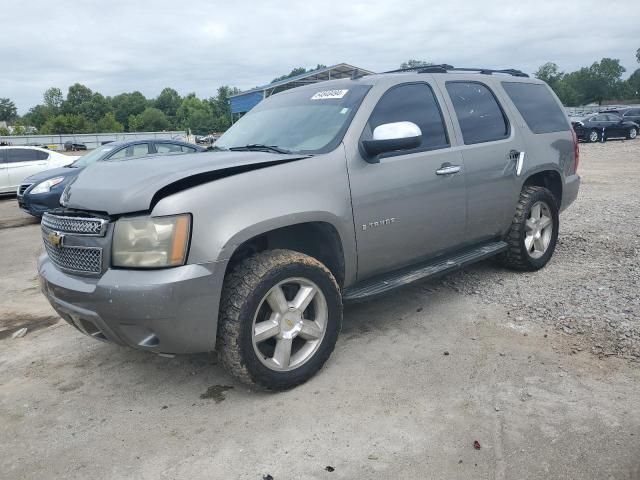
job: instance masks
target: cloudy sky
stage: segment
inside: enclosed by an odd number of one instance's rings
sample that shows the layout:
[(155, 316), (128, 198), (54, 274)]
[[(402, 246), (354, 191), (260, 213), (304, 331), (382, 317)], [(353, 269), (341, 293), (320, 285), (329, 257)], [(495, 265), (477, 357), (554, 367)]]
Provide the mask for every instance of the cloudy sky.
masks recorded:
[(496, 1), (448, 0), (443, 2), (404, 0), (242, 1), (182, 1), (58, 0), (3, 0), (0, 9), (0, 97), (11, 97), (22, 114), (41, 101), (43, 91), (52, 85), (65, 90), (76, 81), (106, 95), (137, 90), (152, 98), (168, 85), (185, 94), (192, 91), (203, 97), (213, 96), (219, 85), (227, 84), (244, 89), (263, 84), (297, 66), (329, 65), (344, 62), (376, 71), (397, 68), (402, 61), (413, 58), (460, 66), (511, 67), (531, 72), (546, 61), (554, 61), (567, 72), (606, 57), (619, 58), (629, 73), (639, 67), (635, 60), (635, 50), (640, 47), (640, 6), (633, 0)]

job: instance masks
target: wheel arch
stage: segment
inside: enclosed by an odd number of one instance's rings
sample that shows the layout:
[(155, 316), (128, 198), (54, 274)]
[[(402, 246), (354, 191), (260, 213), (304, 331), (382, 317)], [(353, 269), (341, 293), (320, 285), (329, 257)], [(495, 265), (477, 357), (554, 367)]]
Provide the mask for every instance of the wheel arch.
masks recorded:
[(252, 229), (241, 233), (235, 236), (233, 241), (227, 244), (226, 255), (228, 259), (225, 271), (225, 276), (245, 258), (261, 251), (277, 249), (287, 249), (299, 252), (315, 258), (322, 263), (331, 271), (341, 289), (349, 275), (342, 238), (338, 230), (332, 223), (325, 220), (316, 219), (298, 223), (277, 222), (267, 229), (261, 230)]
[(563, 182), (561, 174), (556, 169), (546, 169), (530, 174), (523, 183), (523, 188), (527, 186), (537, 186), (547, 188), (553, 195), (557, 203), (557, 207), (560, 208), (562, 204), (563, 186)]

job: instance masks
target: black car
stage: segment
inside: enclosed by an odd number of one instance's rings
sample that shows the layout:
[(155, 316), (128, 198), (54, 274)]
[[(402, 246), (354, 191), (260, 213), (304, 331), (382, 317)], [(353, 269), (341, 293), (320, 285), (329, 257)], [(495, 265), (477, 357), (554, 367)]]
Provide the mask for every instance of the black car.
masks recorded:
[(207, 150), (199, 146), (180, 141), (148, 139), (128, 141), (112, 142), (101, 146), (83, 156), (68, 166), (49, 170), (27, 177), (19, 187), (17, 197), (19, 207), (26, 212), (40, 218), (46, 211), (59, 207), (61, 194), (66, 186), (86, 167), (98, 161), (115, 161), (141, 157), (149, 155), (163, 155), (202, 152)]
[(590, 142), (595, 142), (612, 138), (619, 138), (636, 139), (640, 127), (637, 123), (626, 120), (618, 114), (612, 113), (600, 113), (585, 118), (579, 121), (572, 121), (572, 124), (578, 138)]
[(626, 121), (631, 121), (640, 124), (640, 107), (625, 107), (627, 108), (612, 109), (606, 111), (602, 113), (613, 113), (619, 115)]

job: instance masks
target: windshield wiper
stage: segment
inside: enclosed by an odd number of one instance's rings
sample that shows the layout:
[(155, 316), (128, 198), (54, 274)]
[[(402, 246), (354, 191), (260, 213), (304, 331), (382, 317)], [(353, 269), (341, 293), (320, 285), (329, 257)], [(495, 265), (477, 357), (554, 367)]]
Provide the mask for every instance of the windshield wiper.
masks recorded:
[(274, 145), (254, 144), (247, 144), (249, 145), (234, 147), (229, 147), (228, 150), (233, 151), (267, 151), (275, 153), (286, 154), (293, 153), (289, 150), (287, 150)]

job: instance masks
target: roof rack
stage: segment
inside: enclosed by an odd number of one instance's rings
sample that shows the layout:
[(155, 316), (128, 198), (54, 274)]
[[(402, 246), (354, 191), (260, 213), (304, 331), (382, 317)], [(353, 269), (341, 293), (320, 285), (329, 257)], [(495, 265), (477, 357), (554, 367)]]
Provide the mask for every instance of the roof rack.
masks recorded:
[(476, 72), (483, 74), (490, 75), (494, 73), (510, 75), (518, 77), (529, 77), (529, 75), (517, 69), (497, 69), (475, 68), (456, 68), (451, 65), (445, 64), (441, 64), (437, 65), (429, 65), (406, 68), (399, 69), (388, 71), (382, 73), (398, 73), (405, 72), (428, 73), (446, 73), (450, 71), (465, 72)]

